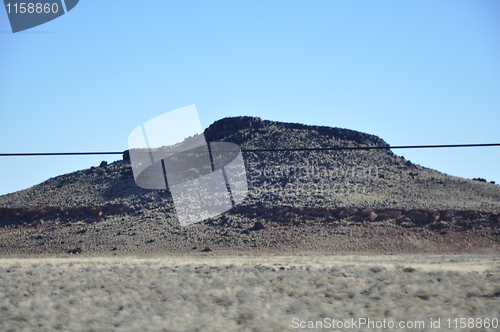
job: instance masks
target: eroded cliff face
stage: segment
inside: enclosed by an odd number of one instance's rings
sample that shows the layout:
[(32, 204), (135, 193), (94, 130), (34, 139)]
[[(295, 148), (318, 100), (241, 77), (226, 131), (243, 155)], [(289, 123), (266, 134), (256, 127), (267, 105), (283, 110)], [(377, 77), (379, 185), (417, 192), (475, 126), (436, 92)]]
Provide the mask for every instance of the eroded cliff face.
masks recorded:
[[(275, 222), (283, 226), (298, 226), (310, 220), (322, 219), (324, 223), (334, 223), (340, 221), (355, 223), (377, 222), (388, 221), (393, 224), (409, 228), (414, 227), (425, 227), (431, 229), (469, 229), (479, 226), (500, 229), (500, 212), (494, 211), (418, 209), (378, 209), (366, 208), (362, 209), (354, 208), (326, 208), (279, 206), (238, 206), (230, 210), (231, 215), (240, 215), (244, 217)], [(133, 213), (140, 213), (141, 209), (135, 209), (121, 205), (113, 205), (78, 207), (55, 207), (43, 205), (35, 208), (0, 208), (0, 226), (9, 227), (31, 227), (43, 225), (72, 225), (93, 224), (118, 215), (125, 215)], [(217, 219), (212, 218), (209, 224), (218, 225)]]

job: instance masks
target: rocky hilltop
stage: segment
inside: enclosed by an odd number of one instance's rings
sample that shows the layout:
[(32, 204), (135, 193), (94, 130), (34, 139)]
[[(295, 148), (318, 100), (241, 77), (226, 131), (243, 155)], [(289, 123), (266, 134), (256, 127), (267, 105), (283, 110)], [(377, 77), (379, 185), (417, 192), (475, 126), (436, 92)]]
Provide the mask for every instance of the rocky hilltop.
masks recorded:
[[(205, 136), (208, 141), (224, 141), (242, 145), (246, 148), (251, 148), (256, 149), (263, 148), (262, 142), (257, 141), (249, 142), (250, 136), (256, 136), (277, 130), (282, 132), (309, 131), (317, 137), (310, 142), (300, 140), (301, 143), (311, 143), (316, 144), (315, 139), (321, 136), (328, 137), (333, 140), (337, 140), (338, 146), (344, 146), (348, 142), (366, 146), (380, 146), (387, 147), (389, 145), (379, 137), (353, 130), (333, 127), (319, 126), (291, 123), (275, 122), (255, 117), (232, 117), (219, 120), (208, 127), (205, 131)], [(287, 145), (278, 139), (279, 135), (275, 135), (274, 148), (298, 147), (297, 146)], [(300, 139), (297, 136), (295, 140)], [(288, 143), (297, 143), (293, 141)]]
[[(498, 250), (500, 198), (500, 185), (455, 177), (412, 163), (387, 149), (373, 150), (297, 151), (265, 151), (243, 152), (249, 191), (244, 201), (228, 212), (200, 223), (183, 228), (179, 226), (169, 190), (148, 190), (140, 188), (135, 184), (130, 164), (126, 159), (59, 176), (27, 189), (0, 197), (0, 253), (9, 254), (23, 253), (104, 252), (122, 253), (187, 252), (208, 248), (223, 250), (260, 249), (339, 251), (411, 251)], [(380, 137), (346, 129), (267, 121), (252, 116), (220, 119), (204, 131), (208, 142), (229, 142), (237, 144), (244, 150), (304, 148), (388, 146)]]

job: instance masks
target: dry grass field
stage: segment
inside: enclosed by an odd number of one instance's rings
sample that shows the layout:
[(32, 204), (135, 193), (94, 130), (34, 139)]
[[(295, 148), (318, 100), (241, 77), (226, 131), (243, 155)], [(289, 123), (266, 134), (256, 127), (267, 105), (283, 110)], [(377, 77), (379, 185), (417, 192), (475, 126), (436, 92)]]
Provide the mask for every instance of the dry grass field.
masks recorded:
[[(381, 324), (404, 324), (403, 330), (421, 331), (454, 330), (455, 318), (474, 319), (474, 327), (466, 327), (463, 331), (493, 331), (498, 329), (485, 328), (486, 319), (493, 323), (500, 318), (500, 256), (491, 254), (428, 255), (217, 255), (209, 255), (132, 257), (121, 256), (107, 257), (54, 257), (8, 258), (0, 259), (0, 331), (285, 331), (324, 330), (365, 331), (388, 330)], [(441, 324), (441, 329), (431, 328), (431, 320)], [(354, 323), (354, 327), (337, 329), (338, 325)], [(452, 328), (448, 328), (447, 319), (451, 319)]]

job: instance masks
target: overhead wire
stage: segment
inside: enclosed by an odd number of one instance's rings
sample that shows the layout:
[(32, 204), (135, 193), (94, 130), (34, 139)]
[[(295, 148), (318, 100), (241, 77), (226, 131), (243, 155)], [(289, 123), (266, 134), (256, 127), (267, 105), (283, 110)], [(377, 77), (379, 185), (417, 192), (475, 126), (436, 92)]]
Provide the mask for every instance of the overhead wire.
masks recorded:
[[(454, 148), (477, 147), (489, 147), (500, 146), (500, 143), (484, 143), (482, 144), (462, 144), (440, 145), (414, 145), (392, 146), (367, 146), (345, 147), (308, 148), (298, 148), (264, 149), (241, 149), (241, 152), (278, 152), (313, 151), (325, 151), (348, 150), (380, 150), (403, 149), (412, 149), (435, 148)], [(124, 151), (86, 152), (50, 152), (28, 153), (0, 153), (0, 157), (31, 156), (57, 156), (80, 155), (114, 155), (126, 153), (128, 150)], [(217, 151), (220, 152), (233, 152), (231, 151)], [(191, 153), (197, 151), (185, 151)], [(208, 151), (200, 151), (204, 153)], [(179, 154), (179, 151), (174, 152)]]

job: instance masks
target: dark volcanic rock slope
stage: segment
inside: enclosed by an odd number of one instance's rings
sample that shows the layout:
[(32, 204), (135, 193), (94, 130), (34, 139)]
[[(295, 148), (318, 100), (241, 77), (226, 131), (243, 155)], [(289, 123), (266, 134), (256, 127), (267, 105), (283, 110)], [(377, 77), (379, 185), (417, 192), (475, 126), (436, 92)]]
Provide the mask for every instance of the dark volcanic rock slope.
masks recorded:
[[(244, 152), (250, 194), (239, 206), (217, 217), (182, 228), (177, 219), (171, 196), (167, 190), (144, 190), (135, 185), (129, 161), (120, 161), (59, 176), (27, 189), (0, 197), (0, 255), (65, 254), (138, 254), (216, 252), (360, 252), (492, 252), (499, 251), (500, 186), (451, 176), (414, 164), (386, 150), (346, 150), (323, 152), (304, 151), (288, 152)], [(222, 141), (237, 143), (244, 149), (269, 149), (325, 147), (388, 146), (381, 138), (351, 130), (264, 121), (258, 118), (240, 117), (219, 120), (204, 131), (208, 141)], [(490, 214), (465, 210), (498, 211)]]
[[(344, 150), (340, 151), (264, 152), (245, 153), (245, 159), (247, 168), (249, 184), (251, 188), (249, 201), (258, 202), (262, 204), (299, 206), (345, 206), (391, 208), (395, 207), (410, 208), (423, 208), (496, 210), (500, 209), (500, 186), (451, 176), (412, 163), (388, 150)], [(389, 146), (386, 142), (376, 136), (345, 129), (265, 121), (258, 118), (241, 117), (223, 119), (211, 125), (205, 132), (208, 140), (233, 142), (241, 145), (243, 149), (259, 149), (382, 146)]]
[[(247, 171), (249, 195), (241, 205), (315, 207), (428, 208), (467, 210), (500, 210), (500, 186), (451, 176), (412, 163), (388, 150), (343, 150), (337, 151), (249, 152), (243, 154)], [(167, 191), (141, 189), (135, 185), (129, 162), (118, 161), (105, 166), (86, 169), (53, 178), (31, 188), (0, 197), (0, 207), (35, 207), (43, 205), (63, 207), (86, 206), (102, 206), (108, 204), (124, 205), (139, 210), (156, 211), (174, 215), (171, 197)], [(220, 119), (205, 130), (206, 141), (234, 142), (244, 149), (265, 149), (372, 146), (388, 146), (386, 142), (375, 136), (345, 129), (267, 121), (250, 117)]]

